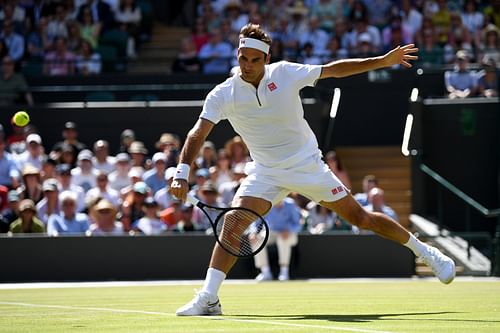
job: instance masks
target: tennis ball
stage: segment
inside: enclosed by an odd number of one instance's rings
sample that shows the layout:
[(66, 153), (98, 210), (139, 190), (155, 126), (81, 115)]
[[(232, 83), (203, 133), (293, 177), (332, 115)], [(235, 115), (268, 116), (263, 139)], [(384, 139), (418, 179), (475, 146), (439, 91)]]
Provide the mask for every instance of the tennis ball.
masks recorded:
[(25, 126), (29, 123), (30, 119), (30, 118), (27, 112), (23, 111), (19, 111), (14, 114), (13, 119), (14, 124), (20, 127), (24, 127)]

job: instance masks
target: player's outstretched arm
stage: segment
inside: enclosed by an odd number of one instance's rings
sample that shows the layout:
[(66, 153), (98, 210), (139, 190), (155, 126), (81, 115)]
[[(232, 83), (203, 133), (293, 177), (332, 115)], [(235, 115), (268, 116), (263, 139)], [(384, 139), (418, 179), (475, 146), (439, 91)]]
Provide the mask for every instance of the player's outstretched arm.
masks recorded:
[[(214, 123), (204, 119), (199, 118), (194, 127), (190, 130), (180, 155), (179, 164), (186, 164), (190, 166), (194, 161), (204, 142), (214, 126)], [(181, 179), (175, 179), (175, 176), (170, 188), (170, 193), (181, 200), (185, 201), (189, 189), (188, 186), (187, 180)]]
[(408, 68), (412, 67), (410, 61), (419, 59), (417, 55), (413, 55), (419, 51), (413, 44), (409, 44), (397, 47), (385, 54), (380, 56), (367, 58), (345, 59), (336, 61), (323, 65), (322, 72), (319, 79), (332, 78), (340, 78), (362, 73), (369, 71), (400, 64)]

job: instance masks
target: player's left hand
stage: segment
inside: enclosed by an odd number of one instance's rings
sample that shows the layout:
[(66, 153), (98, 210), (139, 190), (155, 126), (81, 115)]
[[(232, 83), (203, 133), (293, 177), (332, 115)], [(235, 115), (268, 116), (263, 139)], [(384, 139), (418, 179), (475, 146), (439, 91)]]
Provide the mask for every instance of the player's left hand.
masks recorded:
[(397, 47), (385, 54), (384, 57), (389, 67), (400, 64), (407, 68), (412, 68), (411, 60), (417, 60), (418, 56), (412, 54), (418, 53), (418, 48), (416, 48), (414, 44), (408, 44), (406, 45)]

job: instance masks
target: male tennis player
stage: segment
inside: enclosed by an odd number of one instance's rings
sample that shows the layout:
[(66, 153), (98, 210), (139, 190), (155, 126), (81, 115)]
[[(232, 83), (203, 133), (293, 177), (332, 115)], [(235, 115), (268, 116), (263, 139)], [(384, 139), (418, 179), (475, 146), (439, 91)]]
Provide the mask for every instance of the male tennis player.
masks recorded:
[[(180, 156), (180, 160), (171, 188), (171, 193), (185, 201), (188, 190), (187, 179), (191, 165), (209, 133), (220, 120), (227, 119), (248, 146), (253, 162), (247, 164), (246, 171), (248, 176), (239, 187), (231, 206), (247, 207), (262, 215), (292, 191), (300, 193), (337, 213), (341, 217), (360, 228), (369, 230), (408, 247), (429, 266), (443, 283), (450, 283), (455, 275), (455, 263), (438, 250), (421, 242), (399, 224), (383, 214), (365, 211), (324, 163), (315, 135), (305, 120), (299, 92), (304, 86), (313, 86), (318, 79), (339, 78), (400, 64), (407, 68), (411, 67), (410, 61), (418, 58), (414, 55), (418, 50), (413, 44), (397, 47), (383, 56), (360, 59), (348, 59), (336, 61), (323, 65), (305, 65), (281, 61), (269, 65), (271, 37), (257, 25), (248, 24), (241, 29), (238, 52), (239, 72), (214, 88), (207, 96), (200, 117), (188, 135)], [(192, 301), (178, 309), (176, 314), (180, 316), (222, 315), (221, 306), (217, 295), (221, 284), (237, 259), (215, 244), (204, 285)]]

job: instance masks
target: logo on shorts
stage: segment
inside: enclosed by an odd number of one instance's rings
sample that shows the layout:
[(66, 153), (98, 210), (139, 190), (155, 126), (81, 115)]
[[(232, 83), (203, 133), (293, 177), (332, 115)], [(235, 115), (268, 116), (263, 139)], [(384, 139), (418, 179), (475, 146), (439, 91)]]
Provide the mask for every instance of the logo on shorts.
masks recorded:
[(344, 190), (343, 186), (340, 186), (333, 188), (331, 191), (333, 195), (337, 195), (339, 193), (343, 192)]
[(271, 92), (277, 89), (277, 87), (275, 83), (273, 82), (272, 82), (268, 84), (268, 87)]

